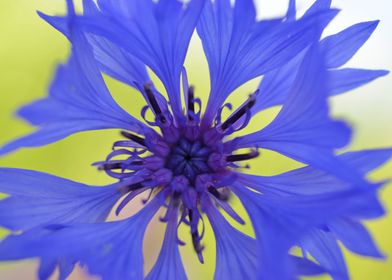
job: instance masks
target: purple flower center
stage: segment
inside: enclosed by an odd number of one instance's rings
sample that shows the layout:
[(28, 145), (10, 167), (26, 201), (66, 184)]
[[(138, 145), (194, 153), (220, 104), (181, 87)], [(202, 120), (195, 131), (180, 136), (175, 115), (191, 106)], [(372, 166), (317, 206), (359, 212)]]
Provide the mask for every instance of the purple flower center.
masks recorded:
[[(165, 222), (176, 217), (178, 211), (182, 212), (179, 223), (186, 223), (190, 228), (194, 248), (198, 255), (201, 262), (203, 262), (201, 242), (204, 230), (199, 233), (199, 223), (204, 224), (201, 213), (204, 207), (203, 200), (210, 199), (223, 208), (242, 224), (242, 219), (233, 211), (228, 203), (230, 192), (226, 187), (235, 174), (234, 170), (241, 167), (237, 162), (251, 159), (258, 156), (257, 149), (244, 154), (234, 154), (230, 146), (225, 144), (225, 137), (245, 127), (249, 122), (251, 115), (250, 110), (255, 103), (254, 94), (222, 123), (221, 114), (224, 107), (232, 108), (230, 104), (224, 105), (217, 114), (214, 125), (205, 125), (200, 117), (200, 112), (195, 112), (196, 106), (201, 107), (201, 100), (195, 99), (193, 87), (187, 88), (186, 105), (185, 113), (171, 112), (167, 101), (155, 90), (151, 84), (146, 84), (139, 88), (148, 103), (142, 110), (142, 117), (152, 126), (158, 127), (162, 133), (158, 133), (154, 130), (146, 131), (142, 137), (130, 132), (123, 131), (121, 135), (128, 139), (114, 143), (113, 150), (105, 161), (97, 163), (99, 169), (104, 170), (111, 176), (124, 182), (121, 192), (127, 195), (116, 210), (118, 214), (125, 205), (137, 195), (149, 189), (150, 194), (160, 192), (162, 199), (162, 205), (167, 208), (166, 216), (160, 219)], [(155, 121), (148, 121), (145, 114), (149, 109), (155, 116)]]
[(172, 170), (173, 174), (177, 176), (182, 175), (188, 178), (191, 182), (195, 181), (197, 175), (208, 173), (211, 173), (212, 169), (208, 163), (208, 159), (211, 153), (211, 149), (207, 146), (200, 140), (193, 141), (183, 138), (176, 143), (172, 146), (170, 153), (167, 158), (166, 164), (166, 168)]

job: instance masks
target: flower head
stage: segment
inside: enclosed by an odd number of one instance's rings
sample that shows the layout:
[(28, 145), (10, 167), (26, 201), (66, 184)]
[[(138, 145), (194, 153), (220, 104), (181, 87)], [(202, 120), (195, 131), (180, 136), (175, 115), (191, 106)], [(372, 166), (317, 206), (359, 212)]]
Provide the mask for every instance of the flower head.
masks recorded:
[[(72, 1), (68, 1), (68, 15), (64, 17), (41, 16), (67, 36), (72, 44), (72, 54), (67, 64), (59, 66), (48, 97), (22, 108), (18, 114), (39, 128), (34, 133), (5, 145), (0, 153), (6, 153), (21, 147), (33, 147), (48, 144), (80, 131), (114, 128), (120, 129), (122, 138), (113, 144), (113, 150), (105, 160), (93, 164), (116, 180), (114, 184), (96, 188), (37, 172), (15, 169), (0, 169), (0, 191), (12, 195), (0, 202), (0, 225), (23, 233), (7, 237), (0, 245), (0, 260), (7, 260), (36, 257), (41, 259), (40, 278), (45, 279), (60, 265), (60, 277), (66, 278), (77, 262), (88, 267), (89, 272), (105, 279), (140, 279), (144, 278), (142, 244), (146, 228), (159, 209), (164, 209), (164, 214), (160, 219), (166, 226), (165, 238), (156, 264), (146, 277), (150, 279), (186, 278), (178, 247), (186, 244), (178, 238), (178, 226), (188, 226), (194, 252), (203, 264), (205, 218), (208, 219), (215, 234), (217, 257), (215, 279), (289, 279), (302, 275), (315, 275), (327, 272), (337, 279), (348, 279), (348, 274), (336, 239), (340, 240), (352, 251), (367, 256), (382, 257), (360, 220), (382, 216), (383, 210), (377, 199), (377, 191), (382, 184), (367, 182), (365, 174), (385, 162), (392, 154), (390, 149), (362, 151), (336, 156), (335, 149), (349, 144), (351, 130), (346, 123), (330, 118), (327, 102), (329, 96), (345, 92), (385, 74), (385, 71), (338, 69), (353, 56), (374, 30), (377, 22), (361, 23), (320, 41), (321, 32), (337, 13), (327, 1), (317, 1), (302, 18), (295, 19), (295, 1), (290, 1), (288, 15), (280, 19), (257, 21), (253, 0), (236, 1), (233, 6), (229, 0), (192, 0), (185, 3), (177, 0), (92, 1), (85, 0), (83, 15), (75, 14)], [(210, 68), (211, 90), (206, 109), (198, 97), (197, 87), (188, 84), (187, 73), (183, 65), (190, 39), (196, 28), (201, 39)], [(247, 163), (260, 155), (260, 149), (273, 150), (308, 165), (302, 168), (274, 176), (261, 176), (242, 173)], [(137, 89), (144, 98), (147, 105), (141, 111), (142, 120), (130, 115), (114, 101), (102, 78), (101, 71)], [(264, 74), (262, 84), (225, 118), (222, 110), (234, 109), (224, 101), (241, 84)], [(248, 125), (254, 115), (264, 109), (276, 105), (282, 105), (280, 112), (268, 126), (245, 136), (237, 133)], [(140, 212), (124, 220), (113, 222), (104, 221), (118, 200), (117, 214), (140, 193), (150, 192)], [(226, 220), (223, 211), (241, 225), (245, 220), (232, 206), (232, 196), (237, 196), (249, 214), (255, 233), (255, 238), (240, 232)], [(156, 73), (165, 87), (168, 99), (156, 89), (147, 72), (146, 66)], [(300, 246), (304, 252), (303, 256), (294, 256), (289, 249)], [(307, 257), (308, 252), (316, 262)]]

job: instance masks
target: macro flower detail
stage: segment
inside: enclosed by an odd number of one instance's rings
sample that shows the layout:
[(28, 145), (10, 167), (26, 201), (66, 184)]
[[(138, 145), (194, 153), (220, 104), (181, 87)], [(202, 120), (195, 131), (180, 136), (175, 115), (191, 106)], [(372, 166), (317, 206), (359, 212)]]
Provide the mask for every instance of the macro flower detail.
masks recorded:
[[(387, 74), (382, 70), (340, 69), (367, 41), (378, 22), (361, 23), (321, 40), (321, 32), (337, 14), (328, 1), (319, 0), (300, 18), (296, 18), (295, 1), (290, 1), (287, 16), (271, 20), (257, 20), (253, 0), (238, 0), (233, 4), (228, 0), (193, 0), (185, 2), (177, 0), (83, 1), (83, 14), (76, 14), (73, 1), (67, 0), (68, 14), (64, 16), (39, 15), (68, 38), (73, 47), (68, 63), (59, 66), (47, 97), (24, 107), (17, 113), (38, 128), (35, 132), (4, 145), (0, 150), (2, 155), (23, 147), (37, 147), (57, 141), (81, 131), (118, 128), (121, 135), (106, 159), (93, 164), (98, 170), (106, 172), (116, 182), (106, 186), (90, 186), (36, 171), (6, 168), (0, 168), (0, 191), (10, 196), (0, 201), (0, 225), (12, 231), (0, 244), (0, 261), (40, 258), (39, 279), (47, 279), (58, 266), (61, 279), (66, 279), (77, 264), (86, 267), (89, 273), (107, 279), (187, 279), (178, 246), (188, 245), (179, 238), (178, 227), (187, 227), (194, 252), (201, 263), (205, 262), (205, 228), (210, 225), (215, 235), (216, 254), (215, 279), (290, 279), (327, 273), (335, 279), (349, 279), (339, 242), (357, 254), (378, 258), (383, 256), (362, 224), (363, 220), (380, 217), (384, 212), (376, 194), (385, 182), (370, 182), (366, 177), (369, 172), (386, 162), (392, 155), (392, 149), (364, 150), (337, 155), (336, 150), (350, 143), (351, 129), (343, 120), (335, 120), (329, 114), (328, 97), (346, 92)], [(190, 85), (184, 63), (190, 41), (196, 29), (208, 61), (211, 88), (207, 104), (203, 104), (196, 86)], [(262, 149), (274, 151), (302, 163), (304, 167), (273, 176), (262, 176), (244, 171), (252, 160), (263, 156)], [(138, 116), (132, 116), (115, 101), (106, 85), (101, 72), (134, 88), (143, 96), (146, 104)], [(157, 260), (151, 271), (145, 272), (143, 266), (143, 239), (149, 223), (163, 210), (164, 214), (157, 219), (166, 225), (163, 243)], [(275, 118), (265, 127), (246, 135), (242, 133), (256, 114), (265, 109), (277, 105), (281, 107)], [(263, 75), (259, 88), (248, 94), (237, 108), (225, 101), (240, 85)], [(131, 217), (117, 221), (106, 221), (111, 210), (118, 214), (141, 193), (148, 193), (140, 211)], [(255, 236), (247, 235), (236, 228), (233, 224), (245, 224), (245, 219), (232, 203), (234, 196), (238, 198), (249, 215)], [(159, 92), (146, 67), (155, 72), (167, 92)], [(303, 254), (296, 254), (292, 248), (300, 248)]]

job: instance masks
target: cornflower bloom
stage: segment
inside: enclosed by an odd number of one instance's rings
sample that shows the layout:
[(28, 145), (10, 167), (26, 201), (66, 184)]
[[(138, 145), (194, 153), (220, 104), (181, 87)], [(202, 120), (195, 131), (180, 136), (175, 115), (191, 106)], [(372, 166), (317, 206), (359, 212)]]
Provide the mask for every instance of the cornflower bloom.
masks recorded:
[[(345, 92), (385, 75), (386, 71), (341, 68), (369, 38), (378, 22), (366, 22), (354, 25), (337, 34), (321, 39), (321, 33), (338, 12), (330, 7), (330, 1), (318, 0), (300, 19), (296, 16), (295, 1), (290, 1), (287, 15), (283, 18), (257, 21), (253, 0), (238, 0), (233, 4), (228, 0), (194, 0), (183, 2), (176, 0), (84, 0), (83, 14), (76, 14), (73, 3), (68, 0), (68, 15), (64, 17), (40, 15), (68, 38), (72, 44), (72, 52), (68, 62), (59, 66), (48, 96), (22, 108), (18, 114), (37, 128), (36, 132), (4, 145), (0, 151), (3, 155), (22, 147), (36, 147), (54, 142), (81, 131), (116, 128), (121, 131), (122, 139), (113, 144), (113, 151), (102, 161), (94, 164), (117, 181), (109, 186), (94, 187), (35, 171), (5, 168), (0, 168), (0, 191), (10, 196), (0, 201), (0, 225), (12, 231), (0, 244), (0, 260), (40, 258), (39, 279), (47, 279), (58, 266), (61, 280), (67, 278), (76, 264), (84, 265), (91, 274), (110, 279), (187, 279), (178, 247), (186, 244), (178, 238), (178, 226), (188, 226), (195, 254), (203, 264), (205, 219), (209, 221), (215, 235), (216, 251), (215, 279), (292, 279), (300, 276), (328, 273), (335, 279), (349, 279), (338, 240), (354, 253), (379, 258), (383, 258), (361, 220), (380, 217), (384, 211), (377, 198), (377, 191), (385, 182), (368, 182), (366, 174), (387, 161), (392, 154), (392, 149), (365, 150), (336, 155), (336, 149), (346, 146), (350, 140), (351, 130), (345, 122), (330, 118), (327, 97)], [(204, 111), (195, 86), (189, 85), (184, 63), (189, 43), (196, 28), (209, 64), (211, 87), (208, 102)], [(273, 176), (250, 175), (242, 172), (246, 162), (260, 156), (260, 149), (272, 150), (302, 163), (304, 167)], [(142, 121), (129, 114), (115, 102), (105, 84), (101, 72), (137, 89), (147, 102), (141, 112)], [(163, 244), (152, 271), (144, 274), (142, 245), (146, 228), (160, 209), (165, 211), (160, 221), (166, 224)], [(258, 89), (225, 119), (222, 112), (233, 107), (225, 101), (233, 91), (246, 82), (260, 76), (264, 76)], [(259, 111), (278, 105), (282, 108), (270, 124), (248, 135), (239, 134)], [(119, 221), (106, 222), (107, 216), (114, 206), (118, 215), (138, 194), (149, 192), (143, 208), (137, 214)], [(248, 236), (235, 228), (225, 217), (230, 216), (237, 224), (244, 224), (244, 219), (232, 206), (232, 196), (238, 197), (250, 217), (255, 236)], [(145, 66), (156, 74), (164, 85), (168, 99), (155, 88)], [(293, 247), (301, 248), (303, 254), (294, 254)]]

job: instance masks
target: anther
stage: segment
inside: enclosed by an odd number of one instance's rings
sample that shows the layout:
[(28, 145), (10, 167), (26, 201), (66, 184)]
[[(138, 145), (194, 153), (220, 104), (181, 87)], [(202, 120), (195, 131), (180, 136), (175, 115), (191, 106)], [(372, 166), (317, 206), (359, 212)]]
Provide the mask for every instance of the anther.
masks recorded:
[(250, 153), (234, 155), (230, 155), (226, 157), (226, 160), (230, 162), (234, 162), (241, 161), (249, 160), (255, 158), (259, 156), (259, 152), (256, 150), (252, 150)]
[[(188, 90), (188, 102), (187, 107), (188, 105), (188, 119), (192, 120), (192, 115), (193, 113), (194, 114), (195, 109), (194, 106), (194, 87), (192, 86), (190, 86)], [(189, 113), (190, 111), (192, 114), (190, 114)]]
[(124, 136), (124, 137), (129, 139), (134, 142), (146, 147), (145, 139), (141, 137), (131, 133), (125, 131), (121, 131), (121, 135)]
[(118, 169), (122, 169), (123, 163), (121, 162), (119, 163), (107, 163), (99, 166), (98, 169), (99, 170), (109, 170)]
[[(200, 262), (203, 263), (204, 263), (202, 252), (204, 250), (204, 246), (202, 246), (200, 242), (201, 238), (201, 237), (197, 229), (192, 232), (191, 233), (193, 246), (198, 256)], [(190, 208), (189, 211), (189, 215), (188, 213), (190, 224), (192, 224), (193, 216), (193, 212)]]
[(200, 243), (199, 239), (200, 239), (198, 231), (196, 231), (192, 233), (192, 236), (193, 246), (195, 250), (198, 254), (202, 252), (204, 248)]
[(222, 192), (222, 193), (218, 191), (219, 190), (212, 186), (210, 186), (209, 188), (208, 186), (208, 191), (214, 196), (218, 199), (222, 201), (228, 201), (229, 199), (229, 195), (230, 197), (229, 193), (225, 192)]
[(167, 121), (161, 110), (152, 90), (151, 85), (150, 83), (146, 83), (145, 85), (144, 83), (144, 90), (146, 94), (152, 109), (156, 116), (160, 118), (159, 119), (162, 123), (166, 123)]
[(143, 165), (143, 161), (139, 161), (141, 160), (137, 161), (133, 161), (124, 165), (124, 162), (117, 162), (107, 163), (103, 164), (98, 167), (98, 170), (109, 170), (122, 169), (126, 166), (136, 165), (138, 166)]
[(237, 121), (245, 114), (255, 105), (256, 101), (256, 96), (257, 95), (254, 94), (250, 95), (248, 100), (237, 109), (221, 126), (221, 128), (223, 131), (227, 129)]

